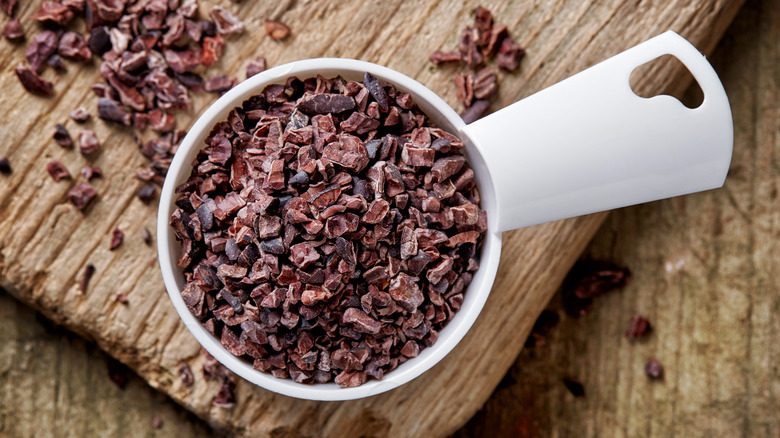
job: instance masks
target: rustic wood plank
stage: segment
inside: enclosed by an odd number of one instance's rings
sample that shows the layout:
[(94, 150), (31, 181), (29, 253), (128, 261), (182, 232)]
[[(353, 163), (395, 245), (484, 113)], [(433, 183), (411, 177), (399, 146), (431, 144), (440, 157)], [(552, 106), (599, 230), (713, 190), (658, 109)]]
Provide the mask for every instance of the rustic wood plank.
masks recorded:
[[(401, 389), (362, 401), (335, 403), (304, 402), (272, 394), (241, 381), (237, 389), (238, 405), (230, 411), (210, 406), (219, 384), (197, 377), (195, 386), (184, 389), (176, 377), (177, 365), (186, 360), (197, 370), (202, 362), (198, 346), (180, 322), (164, 294), (153, 250), (141, 242), (140, 229), (155, 227), (154, 207), (141, 204), (132, 194), (139, 185), (132, 174), (144, 164), (128, 134), (97, 121), (90, 122), (105, 145), (96, 162), (108, 177), (95, 183), (100, 199), (82, 215), (65, 202), (66, 183), (55, 184), (43, 170), (48, 159), (60, 159), (74, 173), (86, 162), (76, 153), (61, 150), (48, 139), (49, 129), (80, 102), (94, 109), (96, 99), (85, 90), (97, 76), (95, 66), (72, 67), (56, 86), (57, 98), (43, 99), (24, 94), (11, 71), (24, 54), (5, 43), (0, 48), (4, 74), (0, 78), (0, 132), (8, 133), (0, 154), (9, 156), (17, 171), (0, 185), (0, 285), (58, 322), (94, 341), (108, 352), (134, 368), (143, 378), (213, 424), (240, 433), (311, 434), (444, 435), (462, 425), (482, 404), (514, 360), (538, 312), (543, 308), (562, 278), (606, 216), (601, 214), (548, 224), (508, 234), (496, 286), (477, 324), (456, 350), (437, 367)], [(453, 68), (435, 68), (425, 61), (432, 50), (454, 47), (460, 29), (478, 3), (473, 1), (396, 2), (247, 2), (229, 6), (245, 19), (249, 33), (243, 40), (231, 42), (215, 71), (242, 74), (247, 59), (263, 54), (272, 65), (300, 58), (323, 56), (346, 56), (382, 63), (416, 78), (454, 104)], [(702, 49), (714, 44), (742, 2), (738, 1), (690, 0), (639, 3), (623, 0), (600, 2), (558, 1), (541, 4), (498, 0), (485, 3), (529, 51), (519, 75), (500, 74), (501, 91), (493, 106), (498, 109), (671, 27)], [(293, 28), (293, 36), (283, 44), (269, 40), (261, 31), (263, 17), (281, 18)], [(663, 89), (677, 83), (678, 72), (669, 64), (641, 85), (645, 90)], [(78, 293), (77, 283), (86, 263), (92, 263), (98, 268), (87, 295)], [(111, 229), (118, 226), (126, 231), (125, 243), (118, 252), (108, 250)], [(19, 7), (24, 23), (40, 2), (33, 2)], [(114, 302), (115, 292), (123, 292), (131, 299), (127, 307)], [(196, 109), (202, 109), (213, 97), (202, 95), (195, 98)], [(187, 124), (193, 115), (179, 115), (180, 123)], [(204, 9), (217, 2), (203, 1)]]
[[(777, 194), (780, 178), (776, 162), (780, 138), (780, 52), (778, 45), (780, 3), (772, 0), (751, 0), (745, 5), (712, 57), (729, 96), (735, 121), (735, 151), (730, 171), (724, 189), (621, 210), (611, 214), (588, 248), (585, 256), (613, 261), (630, 267), (634, 277), (625, 289), (597, 299), (592, 311), (580, 319), (565, 317), (558, 294), (550, 306), (563, 317), (559, 326), (553, 329), (545, 346), (524, 350), (508, 374), (506, 383), (456, 437), (530, 436), (729, 437), (780, 437), (780, 375), (777, 370), (780, 296), (778, 230)], [(646, 341), (631, 344), (622, 336), (630, 316), (636, 312), (648, 317), (655, 329)], [(643, 374), (644, 361), (654, 355), (665, 365), (665, 380), (651, 383)], [(560, 383), (564, 376), (576, 377), (585, 384), (586, 397), (575, 400)]]
[[(75, 437), (98, 436), (144, 437), (187, 436), (195, 438), (213, 436), (213, 432), (193, 415), (170, 401), (168, 397), (148, 387), (144, 380), (129, 371), (127, 384), (122, 390), (108, 378), (107, 363), (109, 356), (81, 338), (54, 325), (31, 309), (0, 290), (0, 389), (0, 435), (6, 437)], [(162, 427), (155, 428), (153, 422), (156, 415), (162, 422)]]

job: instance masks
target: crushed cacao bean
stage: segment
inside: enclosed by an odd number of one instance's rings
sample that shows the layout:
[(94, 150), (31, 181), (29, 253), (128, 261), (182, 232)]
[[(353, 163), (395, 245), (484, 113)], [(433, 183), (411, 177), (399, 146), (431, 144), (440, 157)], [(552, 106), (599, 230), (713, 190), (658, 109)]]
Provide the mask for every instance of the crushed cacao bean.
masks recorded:
[(150, 204), (154, 200), (156, 195), (156, 190), (153, 184), (146, 184), (137, 190), (136, 195), (144, 204)]
[(85, 129), (80, 131), (78, 136), (79, 148), (81, 154), (85, 155), (89, 155), (95, 153), (99, 148), (99, 142), (95, 134), (92, 130)]
[(110, 245), (110, 250), (112, 251), (116, 249), (121, 245), (123, 240), (124, 234), (121, 229), (117, 228), (115, 228), (112, 233), (112, 235)]
[(57, 50), (59, 37), (54, 31), (49, 30), (45, 30), (34, 36), (28, 46), (25, 55), (30, 65), (35, 72), (40, 74), (48, 58), (54, 54)]
[(0, 0), (0, 9), (2, 9), (9, 17), (13, 17), (14, 15), (14, 9), (16, 5), (17, 1), (18, 0)]
[(117, 293), (115, 298), (117, 302), (121, 303), (122, 304), (128, 304), (129, 301), (127, 297), (124, 293), (118, 292), (120, 293)]
[(551, 329), (557, 325), (560, 320), (559, 314), (552, 310), (544, 309), (536, 321), (529, 337), (526, 341), (525, 346), (527, 348), (541, 347), (545, 344), (547, 335)]
[[(362, 83), (336, 78), (289, 78), (286, 85), (270, 85), (232, 111), (225, 121), (216, 124), (194, 163), (190, 179), (176, 189), (178, 207), (169, 221), (182, 247), (178, 264), (184, 271), (186, 286), (181, 293), (187, 307), (230, 352), (253, 362), (253, 368), (301, 383), (335, 382), (342, 386), (358, 386), (370, 377), (378, 379), (436, 342), (439, 331), (462, 305), (464, 293), (479, 265), (477, 260), (486, 224), (485, 212), (478, 209), (479, 196), (472, 171), (460, 153), (463, 143), (455, 136), (432, 125), (407, 94), (367, 73)], [(226, 379), (215, 404), (232, 405), (231, 385)]]
[(613, 290), (623, 287), (627, 282), (630, 276), (630, 270), (608, 262), (588, 260), (579, 260), (572, 268), (563, 282), (562, 291), (563, 306), (567, 314), (573, 317), (578, 317), (584, 315), (592, 304), (593, 298)]
[(288, 26), (283, 23), (279, 21), (266, 19), (263, 24), (267, 35), (274, 39), (280, 40), (286, 38), (290, 34), (290, 30)]
[(107, 358), (107, 367), (108, 375), (111, 381), (115, 384), (121, 389), (125, 388), (130, 379), (130, 371), (125, 365), (118, 361), (112, 358)]
[(71, 137), (68, 131), (63, 124), (58, 124), (54, 126), (54, 131), (52, 137), (59, 146), (67, 148), (71, 148), (73, 146), (73, 142)]
[(51, 96), (53, 93), (53, 84), (50, 82), (42, 78), (36, 73), (34, 69), (29, 66), (20, 63), (15, 69), (15, 72), (20, 82), (26, 90), (34, 94), (45, 96)]
[(179, 376), (181, 380), (184, 387), (190, 387), (194, 382), (194, 376), (192, 372), (191, 367), (186, 363), (182, 363), (179, 368)]
[(88, 182), (95, 178), (102, 177), (102, 172), (100, 168), (91, 166), (84, 166), (80, 171), (80, 173), (84, 178)]
[(10, 41), (15, 41), (20, 40), (24, 38), (24, 31), (19, 20), (17, 18), (13, 18), (7, 22), (3, 29), (3, 36)]
[(67, 197), (72, 204), (80, 210), (84, 210), (97, 194), (94, 188), (88, 183), (82, 182), (77, 184), (68, 192)]
[(562, 380), (564, 384), (570, 393), (575, 397), (584, 397), (585, 393), (584, 387), (582, 383), (574, 379), (568, 378), (563, 378)]
[(1, 157), (0, 160), (0, 174), (9, 175), (12, 173), (12, 170), (9, 159), (6, 157)]
[(152, 237), (150, 232), (149, 232), (147, 228), (143, 228), (142, 231), (142, 238), (145, 243), (145, 244), (150, 245), (152, 241)]
[(644, 371), (647, 376), (652, 379), (659, 379), (663, 378), (663, 371), (664, 373), (663, 367), (659, 360), (655, 358), (650, 358), (646, 363), (644, 367)]
[(72, 179), (71, 175), (65, 166), (60, 162), (55, 160), (48, 163), (46, 167), (47, 171), (51, 177), (55, 182), (59, 182), (63, 179)]
[(266, 61), (264, 57), (260, 57), (256, 59), (251, 61), (246, 68), (246, 78), (251, 77), (265, 70), (266, 70)]
[(95, 266), (91, 264), (87, 264), (83, 273), (79, 288), (82, 294), (86, 294), (89, 283), (91, 279), (95, 272)]
[(651, 325), (649, 321), (645, 318), (640, 315), (633, 315), (629, 323), (629, 326), (625, 333), (625, 337), (630, 340), (645, 337), (649, 333), (651, 329)]
[(71, 119), (78, 123), (84, 123), (89, 120), (91, 116), (87, 109), (83, 107), (80, 107), (72, 111), (71, 111), (69, 115)]

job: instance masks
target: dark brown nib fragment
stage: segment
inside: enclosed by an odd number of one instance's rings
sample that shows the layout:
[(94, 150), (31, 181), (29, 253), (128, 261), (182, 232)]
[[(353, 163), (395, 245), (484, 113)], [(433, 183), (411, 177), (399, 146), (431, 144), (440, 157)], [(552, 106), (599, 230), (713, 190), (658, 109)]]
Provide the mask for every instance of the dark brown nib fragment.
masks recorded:
[(88, 263), (83, 273), (79, 288), (82, 294), (86, 294), (89, 283), (96, 270), (94, 265)]
[(99, 148), (99, 142), (95, 134), (92, 130), (85, 129), (80, 131), (78, 137), (79, 146), (80, 152), (84, 155), (89, 155), (95, 153)]
[(89, 166), (85, 166), (79, 171), (86, 181), (90, 181), (94, 178), (102, 177), (102, 172), (100, 168)]
[(16, 5), (17, 1), (18, 0), (0, 0), (0, 8), (4, 11), (7, 16), (13, 17), (14, 13), (14, 9)]
[(20, 63), (15, 69), (16, 74), (21, 83), (26, 90), (34, 94), (45, 96), (51, 96), (53, 93), (53, 87), (52, 83), (42, 78), (30, 67)]
[(110, 250), (113, 250), (112, 251), (116, 249), (121, 245), (123, 240), (124, 234), (121, 229), (117, 228), (115, 228), (112, 233), (112, 235), (110, 245)]
[(82, 182), (77, 184), (68, 192), (67, 197), (72, 204), (80, 210), (84, 210), (97, 194), (94, 188), (88, 183)]
[(156, 194), (156, 190), (154, 185), (150, 184), (146, 184), (137, 190), (136, 195), (143, 203), (148, 204), (152, 202), (155, 198)]
[(115, 384), (121, 389), (125, 388), (130, 379), (130, 371), (125, 365), (118, 361), (110, 357), (107, 361), (108, 374), (111, 381)]
[(98, 117), (104, 120), (121, 124), (127, 126), (131, 126), (132, 115), (123, 109), (117, 101), (109, 98), (101, 97), (98, 102)]
[(564, 378), (562, 381), (571, 394), (575, 397), (583, 397), (585, 394), (584, 386), (579, 381), (569, 378)]
[(542, 347), (546, 342), (547, 335), (551, 329), (557, 325), (560, 319), (559, 315), (555, 311), (544, 309), (536, 321), (533, 327), (530, 335), (525, 344), (525, 348)]
[(19, 20), (17, 18), (13, 18), (7, 22), (3, 29), (3, 36), (10, 41), (15, 41), (20, 40), (24, 38), (24, 31)]
[(468, 124), (473, 122), (481, 118), (487, 111), (490, 104), (489, 100), (476, 100), (467, 108), (463, 111), (460, 115), (464, 122)]
[(659, 360), (655, 358), (650, 358), (646, 363), (644, 369), (645, 373), (649, 378), (654, 379), (659, 379), (663, 378), (663, 367)]
[(57, 144), (62, 147), (69, 148), (73, 147), (73, 141), (70, 135), (65, 126), (61, 124), (56, 124), (53, 131), (52, 137)]
[(9, 175), (12, 173), (12, 170), (9, 159), (6, 157), (0, 157), (0, 174)]
[[(366, 73), (361, 82), (322, 77), (290, 78), (283, 84), (272, 84), (231, 111), (225, 120), (215, 125), (193, 163), (190, 179), (176, 188), (176, 208), (169, 223), (181, 244), (177, 264), (184, 272), (186, 284), (181, 293), (187, 307), (230, 353), (250, 361), (255, 369), (300, 383), (334, 382), (343, 387), (361, 386), (369, 378), (379, 379), (436, 342), (439, 332), (462, 306), (465, 292), (479, 266), (479, 253), (488, 217), (479, 207), (479, 195), (472, 170), (461, 153), (464, 145), (457, 137), (432, 125), (408, 94)], [(225, 379), (214, 404), (227, 407), (234, 404), (232, 380)], [(203, 365), (206, 380), (220, 377), (216, 367)], [(142, 148), (150, 157), (159, 146), (154, 144)], [(155, 173), (143, 171), (137, 177), (149, 181)]]
[(152, 237), (150, 232), (149, 232), (147, 228), (143, 228), (142, 231), (142, 238), (145, 244), (150, 245), (152, 241)]
[(125, 294), (120, 292), (121, 293), (117, 293), (115, 297), (116, 301), (122, 304), (127, 304), (130, 302)]
[(221, 93), (227, 91), (236, 85), (237, 80), (226, 75), (220, 75), (209, 78), (203, 85), (203, 89), (208, 92), (212, 92)]
[(625, 337), (630, 340), (632, 340), (645, 337), (651, 330), (651, 326), (649, 321), (640, 315), (633, 315), (629, 323), (629, 326), (625, 333)]
[(244, 24), (234, 15), (220, 6), (215, 6), (210, 10), (210, 15), (216, 25), (217, 32), (221, 35), (240, 34), (245, 30)]
[(46, 30), (33, 37), (26, 50), (25, 55), (33, 70), (37, 73), (41, 73), (46, 63), (47, 59), (57, 51), (58, 43), (58, 34), (50, 30)]
[(266, 61), (264, 57), (260, 57), (256, 59), (251, 61), (246, 68), (246, 77), (248, 78), (253, 76), (265, 70), (266, 70)]
[(71, 111), (69, 115), (71, 119), (78, 123), (83, 123), (89, 120), (91, 116), (87, 109), (83, 107), (80, 107), (72, 111)]
[(290, 34), (290, 30), (288, 26), (283, 23), (279, 21), (266, 19), (263, 24), (267, 35), (272, 38), (277, 40), (286, 38)]
[(459, 62), (463, 61), (463, 55), (458, 51), (436, 51), (431, 54), (430, 59), (434, 64), (439, 65), (446, 63)]
[(179, 368), (179, 376), (183, 386), (186, 387), (190, 387), (194, 382), (194, 376), (192, 372), (191, 367), (186, 363), (182, 363)]
[(46, 169), (49, 174), (54, 181), (57, 182), (61, 181), (63, 179), (71, 179), (71, 175), (65, 166), (60, 162), (55, 160), (48, 163)]
[(581, 260), (576, 263), (564, 280), (562, 295), (564, 308), (569, 316), (578, 317), (584, 315), (595, 297), (624, 286), (630, 277), (630, 272), (628, 268), (621, 267), (609, 262), (588, 260)]

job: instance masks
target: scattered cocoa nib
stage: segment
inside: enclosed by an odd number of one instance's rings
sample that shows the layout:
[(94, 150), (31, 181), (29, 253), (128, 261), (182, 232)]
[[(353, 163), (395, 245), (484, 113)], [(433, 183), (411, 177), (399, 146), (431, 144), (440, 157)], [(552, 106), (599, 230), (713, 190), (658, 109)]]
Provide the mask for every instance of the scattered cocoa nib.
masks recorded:
[(630, 340), (645, 337), (649, 333), (651, 329), (651, 325), (649, 321), (640, 315), (633, 315), (629, 323), (629, 326), (625, 333), (625, 337)]
[(144, 204), (148, 204), (152, 202), (155, 198), (156, 194), (156, 190), (153, 184), (146, 184), (137, 190), (136, 195)]
[(31, 18), (37, 21), (49, 21), (60, 26), (64, 26), (74, 18), (75, 14), (70, 8), (60, 2), (52, 1), (44, 1), (37, 12)]
[(96, 167), (88, 166), (84, 166), (80, 171), (80, 173), (86, 181), (91, 181), (93, 178), (102, 177), (102, 172), (100, 168)]
[(290, 30), (288, 26), (283, 23), (279, 21), (266, 19), (263, 24), (267, 35), (272, 38), (278, 40), (286, 38), (290, 34)]
[(12, 173), (12, 169), (10, 165), (9, 159), (6, 157), (1, 157), (0, 160), (0, 173), (5, 175), (9, 175)]
[(435, 65), (440, 65), (444, 63), (459, 62), (463, 61), (463, 55), (458, 51), (436, 51), (431, 54), (430, 59)]
[(10, 41), (16, 41), (24, 38), (24, 31), (19, 20), (17, 18), (13, 18), (7, 22), (3, 29), (3, 36)]
[(149, 232), (147, 228), (143, 228), (142, 231), (142, 238), (145, 243), (145, 244), (150, 245), (152, 241), (152, 237), (150, 232)]
[(152, 419), (151, 423), (153, 428), (156, 429), (161, 429), (165, 423), (159, 415), (155, 414)]
[(209, 14), (214, 21), (216, 25), (217, 32), (221, 35), (240, 34), (245, 30), (244, 24), (234, 15), (220, 6), (213, 6)]
[(57, 51), (59, 36), (53, 31), (49, 30), (45, 30), (34, 36), (28, 45), (25, 55), (32, 69), (37, 73), (41, 73), (48, 58)]
[(498, 51), (497, 60), (497, 66), (502, 69), (509, 71), (515, 71), (519, 66), (519, 64), (525, 54), (525, 49), (509, 37), (506, 37), (501, 43)]
[(229, 409), (235, 406), (235, 383), (230, 379), (226, 377), (223, 381), (219, 391), (213, 401), (213, 405), (225, 409)]
[(55, 125), (52, 137), (57, 144), (62, 147), (69, 148), (73, 147), (73, 141), (68, 131), (63, 124), (60, 124)]
[(118, 302), (122, 304), (127, 304), (129, 301), (126, 295), (120, 292), (121, 293), (117, 293), (115, 298), (117, 302)]
[(250, 61), (246, 68), (246, 77), (248, 78), (253, 76), (265, 70), (266, 70), (266, 61), (264, 57), (258, 57), (257, 59)]
[(88, 183), (82, 182), (77, 184), (68, 192), (67, 197), (72, 204), (80, 210), (84, 210), (97, 194), (93, 187)]
[(547, 335), (551, 329), (557, 325), (560, 319), (559, 315), (555, 311), (544, 309), (537, 319), (527, 340), (524, 347), (529, 348), (540, 347), (545, 345)]
[(58, 73), (63, 73), (67, 71), (64, 63), (62, 59), (59, 55), (55, 53), (47, 59), (46, 64)]
[(208, 92), (212, 92), (221, 93), (227, 91), (236, 85), (237, 81), (236, 79), (225, 75), (220, 75), (209, 78), (203, 85), (203, 89)]
[(466, 124), (471, 123), (481, 118), (487, 111), (490, 104), (489, 100), (476, 100), (460, 114), (461, 117)]
[(650, 358), (646, 363), (644, 369), (645, 373), (649, 378), (654, 379), (659, 379), (663, 378), (663, 367), (659, 360), (655, 358)]
[(121, 124), (127, 126), (131, 126), (132, 115), (124, 110), (117, 101), (110, 98), (103, 97), (98, 100), (98, 117), (104, 120)]
[(17, 0), (0, 0), (0, 9), (2, 9), (9, 17), (13, 17), (14, 15), (14, 9), (17, 2)]
[(107, 361), (107, 365), (108, 375), (111, 381), (115, 383), (120, 389), (124, 389), (129, 381), (130, 377), (130, 370), (123, 364), (113, 358), (109, 358)]
[(71, 175), (65, 166), (60, 162), (55, 160), (48, 163), (46, 167), (47, 171), (55, 182), (59, 182), (63, 179), (72, 179)]
[(112, 235), (110, 245), (110, 250), (113, 250), (112, 251), (116, 249), (121, 245), (123, 240), (124, 234), (119, 228), (115, 228), (112, 233)]
[(78, 136), (79, 148), (81, 154), (85, 155), (89, 155), (95, 153), (99, 148), (99, 142), (95, 134), (92, 130), (85, 129), (80, 131)]
[(79, 288), (82, 294), (86, 294), (89, 283), (91, 279), (95, 272), (95, 266), (91, 264), (87, 264), (83, 273)]
[(87, 109), (83, 107), (80, 107), (72, 111), (71, 111), (69, 115), (71, 119), (78, 123), (84, 123), (89, 120), (91, 116)]
[(608, 262), (587, 260), (579, 260), (572, 268), (563, 283), (562, 295), (564, 308), (569, 316), (578, 317), (584, 315), (592, 303), (593, 298), (610, 291), (623, 287), (627, 282), (630, 275), (630, 270)]
[(194, 376), (192, 372), (191, 367), (186, 363), (182, 363), (179, 368), (178, 373), (179, 371), (179, 376), (181, 380), (184, 387), (189, 387), (193, 385), (194, 381)]
[[(230, 353), (250, 361), (255, 369), (300, 383), (334, 382), (342, 386), (359, 386), (369, 378), (378, 379), (436, 342), (439, 332), (458, 310), (478, 265), (478, 256), (488, 217), (479, 207), (479, 195), (472, 171), (461, 154), (463, 143), (455, 136), (432, 125), (407, 94), (367, 73), (362, 83), (339, 78), (288, 78), (285, 84), (270, 85), (232, 110), (225, 120), (216, 124), (195, 160), (189, 180), (177, 187), (176, 209), (169, 222), (181, 246), (177, 265), (183, 269), (186, 283), (181, 296), (190, 310)], [(225, 380), (215, 405), (233, 405), (231, 380)], [(213, 357), (203, 368), (207, 381), (221, 375)], [(151, 157), (160, 145), (146, 144), (141, 151)]]
[(566, 387), (569, 391), (574, 397), (582, 397), (585, 395), (584, 386), (579, 381), (569, 378), (563, 378), (563, 382)]
[(15, 69), (15, 73), (23, 86), (26, 90), (32, 93), (44, 96), (51, 96), (53, 93), (53, 87), (52, 83), (42, 78), (30, 67), (20, 63)]
[(92, 56), (92, 53), (86, 41), (81, 34), (74, 32), (67, 32), (60, 38), (57, 51), (61, 57), (75, 61), (82, 62), (86, 62), (90, 60)]

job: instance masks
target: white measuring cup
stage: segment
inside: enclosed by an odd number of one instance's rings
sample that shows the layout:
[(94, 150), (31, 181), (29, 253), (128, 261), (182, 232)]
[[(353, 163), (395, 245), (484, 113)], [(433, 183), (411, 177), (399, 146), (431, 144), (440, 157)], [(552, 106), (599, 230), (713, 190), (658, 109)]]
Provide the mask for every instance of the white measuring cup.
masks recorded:
[[(374, 395), (400, 386), (431, 368), (455, 347), (475, 321), (491, 290), (499, 263), (502, 232), (541, 223), (719, 187), (723, 185), (732, 155), (733, 131), (729, 102), (719, 79), (703, 55), (676, 33), (668, 31), (529, 97), (468, 125), (440, 97), (413, 79), (391, 69), (364, 61), (321, 58), (298, 61), (272, 68), (242, 82), (212, 104), (189, 130), (173, 159), (162, 190), (158, 216), (158, 253), (165, 286), (179, 316), (201, 345), (222, 364), (246, 380), (277, 393), (310, 400), (348, 400)], [(342, 388), (334, 383), (309, 385), (281, 379), (253, 369), (251, 364), (229, 353), (188, 310), (180, 294), (185, 284), (182, 272), (176, 265), (180, 247), (168, 222), (175, 208), (174, 188), (188, 179), (193, 161), (215, 123), (226, 119), (229, 112), (249, 97), (261, 92), (267, 84), (284, 83), (289, 76), (304, 78), (320, 75), (361, 81), (366, 71), (408, 93), (433, 123), (461, 138), (481, 195), (481, 208), (487, 211), (488, 226), (480, 256), (480, 267), (466, 293), (461, 308), (440, 332), (436, 343), (378, 380), (369, 380), (359, 387)], [(671, 96), (638, 97), (629, 86), (629, 75), (637, 67), (663, 55), (673, 55), (687, 67), (704, 92), (703, 104), (691, 110)]]

